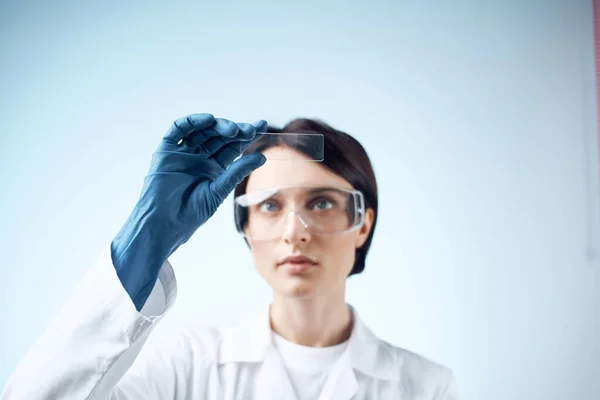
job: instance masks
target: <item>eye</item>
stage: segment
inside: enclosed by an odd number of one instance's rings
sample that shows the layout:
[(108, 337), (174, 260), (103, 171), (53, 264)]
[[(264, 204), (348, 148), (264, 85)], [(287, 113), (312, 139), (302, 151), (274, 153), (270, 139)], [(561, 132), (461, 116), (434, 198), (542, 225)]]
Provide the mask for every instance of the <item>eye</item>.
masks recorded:
[(277, 202), (272, 200), (268, 200), (263, 202), (259, 205), (259, 210), (263, 212), (273, 212), (278, 211), (279, 207)]
[(327, 210), (333, 208), (334, 204), (335, 203), (330, 200), (325, 198), (319, 198), (312, 201), (309, 208), (312, 209), (320, 211)]

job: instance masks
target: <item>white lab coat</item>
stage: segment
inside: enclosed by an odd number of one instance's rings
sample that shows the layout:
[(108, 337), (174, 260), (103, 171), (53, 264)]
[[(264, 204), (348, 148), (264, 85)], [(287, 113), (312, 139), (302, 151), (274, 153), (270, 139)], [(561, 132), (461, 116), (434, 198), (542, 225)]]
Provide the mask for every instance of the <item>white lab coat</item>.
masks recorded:
[[(220, 330), (213, 327), (181, 325), (147, 341), (148, 335), (170, 309), (176, 297), (176, 280), (171, 266), (167, 261), (161, 270), (159, 279), (143, 309), (138, 313), (116, 275), (108, 247), (77, 288), (43, 336), (34, 344), (11, 377), (0, 399), (21, 400), (63, 399), (86, 400), (163, 399), (173, 400), (220, 399), (294, 400), (296, 396), (272, 340), (267, 308), (246, 318), (231, 328)], [(458, 400), (454, 376), (450, 370), (409, 351), (393, 346), (377, 338), (364, 324), (353, 309), (355, 321), (347, 349), (333, 369), (318, 400), (367, 399)]]

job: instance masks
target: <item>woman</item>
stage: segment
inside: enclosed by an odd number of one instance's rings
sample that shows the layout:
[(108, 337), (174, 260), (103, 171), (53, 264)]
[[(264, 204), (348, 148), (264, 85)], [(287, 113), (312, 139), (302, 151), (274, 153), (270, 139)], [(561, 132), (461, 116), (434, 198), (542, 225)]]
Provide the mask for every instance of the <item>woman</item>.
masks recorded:
[[(324, 162), (309, 162), (310, 143), (300, 140), (292, 146), (284, 140), (259, 140), (268, 129), (265, 120), (253, 124), (235, 123), (206, 114), (194, 114), (176, 120), (156, 150), (140, 198), (126, 223), (88, 274), (43, 337), (34, 345), (10, 380), (1, 399), (378, 399), (449, 400), (458, 398), (452, 371), (420, 356), (379, 340), (361, 321), (355, 309), (345, 303), (345, 283), (347, 276), (362, 272), (377, 220), (377, 185), (367, 154), (355, 139), (320, 122), (304, 119), (294, 120), (280, 131), (324, 134)], [(230, 329), (220, 330), (213, 327), (182, 326), (164, 335), (158, 343), (145, 340), (172, 305), (176, 296), (176, 282), (168, 257), (205, 223), (234, 189), (235, 222), (251, 251), (256, 269), (273, 289), (273, 301), (264, 311), (249, 316)], [(291, 162), (264, 162), (268, 159), (286, 159)]]

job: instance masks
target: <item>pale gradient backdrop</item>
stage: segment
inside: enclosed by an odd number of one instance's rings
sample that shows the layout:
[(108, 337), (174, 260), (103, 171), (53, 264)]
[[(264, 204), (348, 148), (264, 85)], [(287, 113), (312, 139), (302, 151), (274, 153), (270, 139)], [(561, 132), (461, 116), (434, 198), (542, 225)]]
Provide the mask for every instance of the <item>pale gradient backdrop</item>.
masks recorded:
[[(600, 264), (597, 254), (600, 239), (591, 0), (421, 1), (258, 2), (136, 1), (5, 1), (0, 4), (0, 263), (4, 283), (0, 292), (0, 387), (125, 220), (137, 198), (152, 152), (173, 119), (192, 112), (208, 112), (237, 121), (264, 119), (277, 125), (297, 116), (319, 117), (360, 139), (372, 157), (380, 186), (380, 221), (364, 275), (350, 278), (348, 297), (374, 331), (384, 339), (443, 363), (455, 371), (463, 400), (600, 399)], [(243, 240), (235, 234), (230, 197), (212, 220), (172, 257), (179, 283), (179, 296), (169, 318), (227, 322), (270, 300), (269, 290), (255, 272)]]

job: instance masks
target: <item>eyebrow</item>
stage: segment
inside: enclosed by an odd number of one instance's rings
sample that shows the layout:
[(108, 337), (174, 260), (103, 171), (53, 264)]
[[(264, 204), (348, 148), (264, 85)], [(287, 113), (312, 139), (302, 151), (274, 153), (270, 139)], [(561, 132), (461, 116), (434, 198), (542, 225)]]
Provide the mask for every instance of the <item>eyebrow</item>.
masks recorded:
[(343, 191), (342, 189), (329, 187), (318, 187), (316, 188), (312, 188), (307, 192), (311, 195), (320, 194), (326, 192), (338, 192), (338, 193)]

